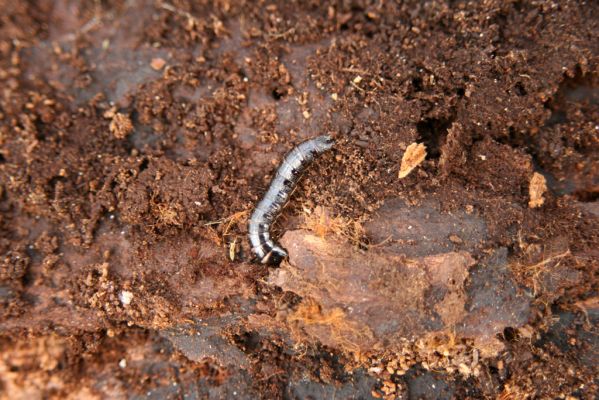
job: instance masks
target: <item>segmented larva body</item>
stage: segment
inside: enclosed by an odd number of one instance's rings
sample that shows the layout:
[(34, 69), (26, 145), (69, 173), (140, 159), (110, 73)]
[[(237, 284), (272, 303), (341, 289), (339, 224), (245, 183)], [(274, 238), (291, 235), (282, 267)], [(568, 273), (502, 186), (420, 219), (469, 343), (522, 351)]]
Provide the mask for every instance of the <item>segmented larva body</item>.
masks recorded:
[(331, 136), (323, 135), (301, 143), (286, 155), (271, 182), (268, 190), (251, 215), (249, 222), (249, 238), (253, 252), (260, 263), (267, 264), (278, 264), (288, 253), (270, 238), (270, 227), (287, 201), (298, 181), (301, 174), (316, 156), (332, 148), (334, 142)]

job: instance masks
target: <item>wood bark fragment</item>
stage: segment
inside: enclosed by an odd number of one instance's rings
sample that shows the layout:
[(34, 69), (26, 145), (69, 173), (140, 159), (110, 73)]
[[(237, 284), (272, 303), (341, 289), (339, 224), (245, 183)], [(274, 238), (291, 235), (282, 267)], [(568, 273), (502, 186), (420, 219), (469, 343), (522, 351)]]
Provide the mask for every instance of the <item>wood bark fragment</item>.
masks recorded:
[(400, 180), (410, 174), (412, 170), (424, 161), (426, 154), (426, 146), (422, 143), (411, 143), (407, 148), (402, 158), (402, 160), (399, 175)]

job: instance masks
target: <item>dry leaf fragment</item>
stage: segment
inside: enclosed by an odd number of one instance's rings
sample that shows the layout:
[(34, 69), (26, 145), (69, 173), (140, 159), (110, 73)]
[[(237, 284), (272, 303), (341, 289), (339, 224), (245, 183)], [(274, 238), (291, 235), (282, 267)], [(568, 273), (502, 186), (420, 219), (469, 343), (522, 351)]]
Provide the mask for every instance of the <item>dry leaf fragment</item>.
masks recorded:
[(411, 143), (407, 148), (402, 158), (402, 160), (399, 175), (400, 180), (408, 175), (409, 175), (411, 171), (421, 163), (425, 160), (426, 154), (426, 146), (422, 143)]
[(544, 204), (545, 198), (544, 200), (543, 194), (547, 191), (546, 180), (544, 176), (536, 172), (535, 172), (532, 177), (529, 184), (529, 197), (530, 195), (529, 206), (530, 208), (534, 208), (539, 207)]

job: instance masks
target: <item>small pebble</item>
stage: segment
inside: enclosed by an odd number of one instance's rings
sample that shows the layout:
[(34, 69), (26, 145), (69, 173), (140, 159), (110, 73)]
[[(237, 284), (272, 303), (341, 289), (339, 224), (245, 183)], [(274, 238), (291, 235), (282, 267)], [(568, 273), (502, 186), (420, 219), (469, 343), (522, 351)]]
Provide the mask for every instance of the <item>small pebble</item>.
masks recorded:
[(161, 70), (164, 66), (165, 66), (166, 62), (164, 59), (160, 58), (153, 58), (150, 64), (151, 68), (157, 71)]
[(133, 298), (133, 292), (122, 290), (119, 295), (119, 299), (123, 305), (129, 305), (131, 302)]

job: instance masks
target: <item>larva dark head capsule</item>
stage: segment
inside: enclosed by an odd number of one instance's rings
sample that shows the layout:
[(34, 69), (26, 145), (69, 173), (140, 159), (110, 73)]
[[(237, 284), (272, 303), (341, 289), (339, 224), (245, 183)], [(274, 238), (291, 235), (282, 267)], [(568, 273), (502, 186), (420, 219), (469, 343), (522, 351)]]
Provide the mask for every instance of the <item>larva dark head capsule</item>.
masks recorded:
[(279, 246), (275, 246), (259, 261), (263, 264), (275, 265), (279, 265), (288, 255), (286, 251)]

